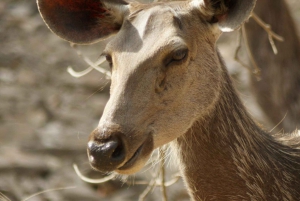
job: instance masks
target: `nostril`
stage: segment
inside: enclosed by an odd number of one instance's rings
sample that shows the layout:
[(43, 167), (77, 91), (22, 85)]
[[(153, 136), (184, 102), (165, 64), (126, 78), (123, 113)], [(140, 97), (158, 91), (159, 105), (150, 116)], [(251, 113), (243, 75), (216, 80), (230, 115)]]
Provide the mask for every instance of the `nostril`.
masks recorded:
[(123, 146), (121, 142), (116, 148), (112, 154), (112, 159), (118, 159), (123, 157), (125, 152)]
[(122, 141), (119, 136), (115, 135), (105, 139), (95, 139), (89, 142), (88, 145), (88, 151), (89, 159), (92, 165), (101, 171), (112, 171), (116, 169), (125, 160), (125, 156), (126, 152), (125, 147)]

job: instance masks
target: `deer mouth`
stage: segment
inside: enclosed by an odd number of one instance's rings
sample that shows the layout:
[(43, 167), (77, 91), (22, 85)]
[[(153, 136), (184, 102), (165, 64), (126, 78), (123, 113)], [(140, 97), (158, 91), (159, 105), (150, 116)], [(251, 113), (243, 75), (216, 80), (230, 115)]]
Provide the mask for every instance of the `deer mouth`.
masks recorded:
[(122, 166), (117, 169), (120, 170), (127, 170), (132, 168), (135, 164), (135, 163), (138, 159), (141, 154), (142, 151), (144, 146), (144, 142), (136, 151), (130, 159)]
[(144, 167), (144, 166), (150, 157), (152, 152), (154, 149), (153, 138), (152, 134), (150, 134), (144, 136), (142, 142), (139, 146), (135, 151), (130, 157), (124, 164), (116, 169), (115, 170), (117, 173), (122, 174), (126, 174), (126, 175), (135, 173)]

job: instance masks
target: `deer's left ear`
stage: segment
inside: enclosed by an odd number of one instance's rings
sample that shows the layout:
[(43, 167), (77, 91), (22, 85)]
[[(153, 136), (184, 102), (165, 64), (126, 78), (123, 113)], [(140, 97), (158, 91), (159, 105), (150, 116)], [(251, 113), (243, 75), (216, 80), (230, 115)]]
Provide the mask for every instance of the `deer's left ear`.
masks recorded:
[(241, 24), (249, 18), (254, 7), (256, 2), (256, 0), (192, 0), (192, 4), (200, 6), (200, 11), (207, 17), (209, 22), (214, 23), (218, 23), (218, 25), (221, 31), (225, 32), (229, 32), (234, 30), (238, 28)]
[(48, 27), (56, 34), (62, 38), (71, 42), (79, 44), (90, 44), (98, 41), (117, 33), (122, 25), (124, 17), (129, 13), (129, 2), (126, 0), (37, 0), (37, 4), (41, 15)]

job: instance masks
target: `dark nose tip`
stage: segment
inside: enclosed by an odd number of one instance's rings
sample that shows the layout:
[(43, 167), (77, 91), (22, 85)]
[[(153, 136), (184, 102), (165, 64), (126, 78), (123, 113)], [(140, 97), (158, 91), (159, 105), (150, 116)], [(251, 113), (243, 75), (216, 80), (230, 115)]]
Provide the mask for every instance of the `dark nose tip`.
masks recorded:
[(87, 150), (88, 152), (89, 160), (92, 166), (97, 169), (97, 170), (106, 172), (109, 171), (113, 171), (118, 168), (121, 163), (125, 160), (125, 149), (120, 136), (115, 134), (114, 134), (105, 139), (98, 139), (94, 137), (94, 139), (89, 141)]

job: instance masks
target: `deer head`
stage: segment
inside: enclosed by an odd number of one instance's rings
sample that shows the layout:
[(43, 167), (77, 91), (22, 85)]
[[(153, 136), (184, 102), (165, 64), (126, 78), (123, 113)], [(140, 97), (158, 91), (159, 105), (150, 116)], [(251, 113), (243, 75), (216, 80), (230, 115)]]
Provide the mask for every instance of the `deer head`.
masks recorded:
[(115, 171), (122, 174), (129, 174), (137, 172), (145, 163), (154, 149), (170, 142), (186, 132), (198, 119), (203, 118), (210, 112), (218, 98), (222, 76), (222, 71), (216, 46), (216, 42), (222, 31), (230, 31), (239, 27), (249, 16), (255, 4), (255, 0), (199, 0), (144, 4), (122, 0), (38, 0), (39, 9), (46, 23), (53, 32), (65, 39), (75, 43), (86, 44), (98, 41), (111, 35), (115, 35), (106, 47), (102, 55), (106, 56), (112, 70), (110, 97), (97, 128), (91, 133), (88, 144), (88, 154), (91, 165), (96, 169), (102, 171)]

